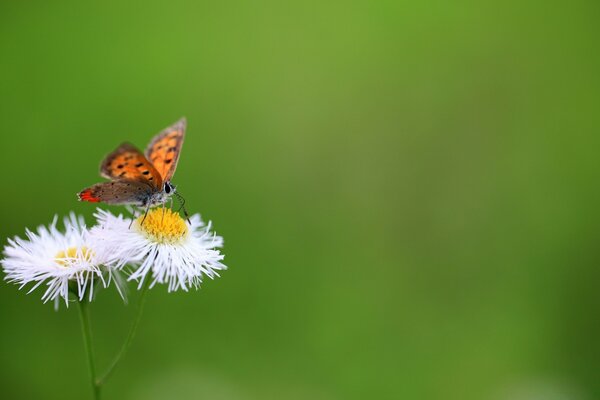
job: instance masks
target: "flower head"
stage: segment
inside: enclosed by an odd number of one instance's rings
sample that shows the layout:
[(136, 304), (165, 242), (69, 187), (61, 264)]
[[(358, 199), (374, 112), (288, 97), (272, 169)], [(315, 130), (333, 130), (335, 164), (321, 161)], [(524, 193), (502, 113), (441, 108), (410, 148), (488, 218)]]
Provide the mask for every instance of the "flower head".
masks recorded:
[(193, 286), (198, 288), (204, 275), (212, 278), (219, 276), (217, 271), (227, 269), (221, 262), (224, 257), (218, 249), (224, 244), (222, 238), (210, 232), (210, 224), (206, 227), (198, 214), (191, 216), (189, 226), (179, 214), (165, 208), (157, 208), (149, 211), (146, 216), (142, 215), (133, 221), (120, 215), (116, 216), (107, 211), (99, 210), (96, 215), (99, 224), (92, 229), (92, 235), (101, 242), (110, 255), (109, 262), (119, 269), (130, 263), (133, 267), (129, 280), (138, 280), (140, 288), (145, 279), (151, 279), (150, 287), (157, 283), (167, 284), (169, 292), (181, 289), (186, 291)]
[(55, 300), (57, 306), (61, 296), (68, 307), (68, 297), (70, 288), (81, 301), (88, 292), (91, 301), (93, 294), (93, 280), (99, 278), (106, 287), (107, 282), (103, 279), (100, 267), (103, 262), (91, 241), (83, 219), (71, 213), (69, 217), (64, 219), (64, 233), (57, 229), (57, 216), (48, 227), (42, 226), (38, 227), (36, 233), (26, 230), (27, 240), (17, 237), (8, 240), (8, 244), (4, 249), (4, 257), (1, 261), (7, 281), (20, 284), (20, 289), (30, 283), (34, 284), (29, 293), (46, 282), (47, 289), (42, 297), (42, 301)]

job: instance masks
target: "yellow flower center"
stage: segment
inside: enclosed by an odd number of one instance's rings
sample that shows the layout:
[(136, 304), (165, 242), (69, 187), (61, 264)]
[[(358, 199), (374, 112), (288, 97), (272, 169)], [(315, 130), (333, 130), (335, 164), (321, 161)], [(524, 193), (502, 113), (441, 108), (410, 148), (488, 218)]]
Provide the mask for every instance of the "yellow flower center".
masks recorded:
[(142, 215), (136, 219), (136, 226), (138, 230), (148, 237), (152, 241), (160, 243), (174, 243), (178, 242), (186, 237), (189, 231), (186, 222), (182, 219), (180, 215), (167, 208), (157, 208), (149, 211), (146, 217)]
[(80, 248), (74, 247), (69, 248), (65, 251), (63, 250), (58, 252), (55, 256), (55, 261), (62, 266), (66, 267), (79, 255), (83, 256), (83, 260), (90, 262), (93, 256), (93, 251), (84, 246)]

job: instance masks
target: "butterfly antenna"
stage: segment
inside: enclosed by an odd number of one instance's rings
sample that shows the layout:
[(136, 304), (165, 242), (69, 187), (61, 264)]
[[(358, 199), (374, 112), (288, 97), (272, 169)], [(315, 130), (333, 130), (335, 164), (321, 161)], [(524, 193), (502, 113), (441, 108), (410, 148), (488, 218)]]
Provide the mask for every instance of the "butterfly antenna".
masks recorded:
[(189, 217), (189, 215), (185, 207), (185, 199), (177, 192), (173, 193), (175, 194), (180, 203), (180, 207), (179, 208), (177, 211), (179, 213), (182, 209), (188, 223), (191, 224)]

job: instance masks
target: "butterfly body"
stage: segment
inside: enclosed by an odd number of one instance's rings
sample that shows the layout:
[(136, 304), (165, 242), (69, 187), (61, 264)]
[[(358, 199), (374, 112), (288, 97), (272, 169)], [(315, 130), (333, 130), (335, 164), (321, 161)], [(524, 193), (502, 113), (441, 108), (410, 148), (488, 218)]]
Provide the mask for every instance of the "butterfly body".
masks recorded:
[(152, 207), (164, 204), (165, 203), (170, 200), (171, 196), (176, 193), (176, 187), (169, 182), (165, 182), (162, 191), (156, 192), (145, 192), (144, 196), (140, 196), (137, 200), (139, 201), (139, 206), (145, 207), (147, 206)]
[(111, 181), (96, 184), (78, 193), (79, 200), (90, 202), (102, 202), (113, 205), (132, 205), (148, 208), (164, 204), (176, 193), (176, 188), (170, 181), (175, 171), (185, 134), (186, 123), (185, 118), (181, 120), (161, 132), (153, 138), (144, 154), (135, 147), (129, 143), (123, 143), (103, 160), (100, 167), (100, 174)]

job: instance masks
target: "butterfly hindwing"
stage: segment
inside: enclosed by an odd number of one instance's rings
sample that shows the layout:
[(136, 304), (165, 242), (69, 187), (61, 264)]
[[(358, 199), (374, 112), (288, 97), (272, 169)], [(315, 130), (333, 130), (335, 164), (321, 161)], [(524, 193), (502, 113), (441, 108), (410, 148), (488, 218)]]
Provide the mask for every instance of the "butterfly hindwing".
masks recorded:
[(186, 119), (184, 117), (175, 124), (165, 129), (154, 137), (148, 146), (145, 152), (146, 157), (152, 164), (161, 176), (163, 182), (170, 181), (175, 171), (185, 135), (186, 125)]
[(122, 180), (143, 182), (154, 188), (161, 189), (163, 180), (160, 174), (139, 150), (134, 146), (128, 143), (123, 143), (114, 151), (107, 156), (102, 163), (100, 169), (101, 175), (109, 179), (121, 181)]
[(148, 185), (142, 182), (134, 181), (114, 181), (99, 183), (81, 191), (78, 196), (81, 201), (94, 202), (102, 202), (113, 205), (144, 205), (144, 201), (148, 198), (149, 194), (152, 190)]

